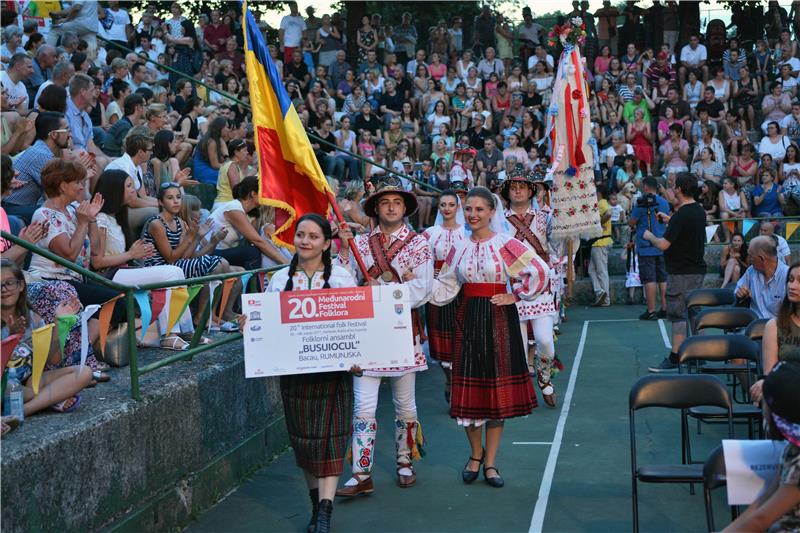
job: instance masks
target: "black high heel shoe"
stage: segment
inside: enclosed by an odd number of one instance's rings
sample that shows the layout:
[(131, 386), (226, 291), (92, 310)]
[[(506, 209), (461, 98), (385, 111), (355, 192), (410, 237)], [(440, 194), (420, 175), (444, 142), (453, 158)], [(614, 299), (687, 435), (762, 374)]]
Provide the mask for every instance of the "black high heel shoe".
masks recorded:
[[(474, 482), (478, 477), (480, 470), (480, 465), (484, 463), (485, 451), (483, 451), (480, 459), (470, 457), (464, 468), (462, 472), (462, 479), (465, 484), (470, 484)], [(479, 464), (479, 470), (475, 471), (468, 470), (467, 467), (470, 461), (477, 461)]]
[[(484, 466), (483, 469), (484, 478), (487, 484), (495, 488), (502, 488), (504, 485), (504, 480), (499, 476), (499, 471), (496, 467), (492, 466)], [(494, 477), (487, 477), (485, 473), (489, 470), (494, 470), (498, 475)]]

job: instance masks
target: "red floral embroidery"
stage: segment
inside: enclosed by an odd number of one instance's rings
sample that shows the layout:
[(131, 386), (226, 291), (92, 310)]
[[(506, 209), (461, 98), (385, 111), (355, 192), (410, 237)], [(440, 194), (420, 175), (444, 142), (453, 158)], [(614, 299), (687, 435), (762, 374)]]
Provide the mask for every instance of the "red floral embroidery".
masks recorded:
[(582, 96), (582, 94), (580, 90), (576, 89), (572, 91), (571, 95), (573, 100), (580, 100)]

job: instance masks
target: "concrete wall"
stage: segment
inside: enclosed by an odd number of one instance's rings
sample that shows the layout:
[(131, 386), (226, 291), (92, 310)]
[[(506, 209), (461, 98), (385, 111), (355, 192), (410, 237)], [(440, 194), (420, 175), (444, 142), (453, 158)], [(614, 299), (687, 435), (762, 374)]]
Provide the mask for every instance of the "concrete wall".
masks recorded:
[(2, 523), (4, 532), (43, 531), (91, 531), (109, 527), (125, 531), (161, 531), (178, 528), (198, 512), (212, 505), (247, 476), (266, 464), (288, 445), (277, 379), (245, 380), (239, 341), (147, 375), (142, 380), (143, 402), (129, 399), (127, 369), (111, 371), (113, 381), (82, 393), (82, 407), (70, 414), (40, 414), (29, 419), (22, 428), (2, 441)]

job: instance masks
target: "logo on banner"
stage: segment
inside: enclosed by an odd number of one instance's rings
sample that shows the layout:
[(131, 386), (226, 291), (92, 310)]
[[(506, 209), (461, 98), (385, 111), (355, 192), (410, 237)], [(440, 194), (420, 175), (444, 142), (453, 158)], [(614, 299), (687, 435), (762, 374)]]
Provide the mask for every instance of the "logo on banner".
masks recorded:
[(393, 293), (393, 297), (398, 300), (401, 299), (403, 294), (401, 290), (395, 290)]
[(280, 303), (281, 323), (285, 324), (320, 321), (369, 319), (373, 318), (374, 312), (371, 287), (356, 287), (352, 288), (328, 289), (304, 291), (300, 295), (296, 292), (280, 293)]
[(259, 331), (262, 329), (260, 325), (252, 325), (250, 328), (251, 331)]
[(251, 311), (250, 316), (250, 320), (254, 321), (258, 321), (262, 320), (260, 311)]
[(395, 304), (394, 308), (397, 315), (398, 313), (398, 315), (402, 314), (403, 310), (403, 304)]

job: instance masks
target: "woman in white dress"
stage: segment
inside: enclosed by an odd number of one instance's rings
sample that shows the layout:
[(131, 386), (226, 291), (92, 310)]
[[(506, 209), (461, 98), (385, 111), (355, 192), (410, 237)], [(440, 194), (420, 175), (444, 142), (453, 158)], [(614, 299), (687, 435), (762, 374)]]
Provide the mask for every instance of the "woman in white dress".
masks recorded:
[[(453, 247), (465, 239), (464, 217), (460, 200), (455, 191), (447, 190), (440, 195), (438, 203), (439, 214), (434, 225), (426, 229), (422, 234), (430, 243), (434, 257), (434, 276), (438, 277), (445, 260)], [(457, 297), (451, 303), (441, 307), (431, 304), (427, 304), (426, 309), (427, 330), (430, 354), (432, 358), (440, 362), (446, 378), (445, 397), (449, 404), (451, 392), (451, 377), (450, 373), (453, 355), (456, 320), (456, 314), (460, 301)]]

